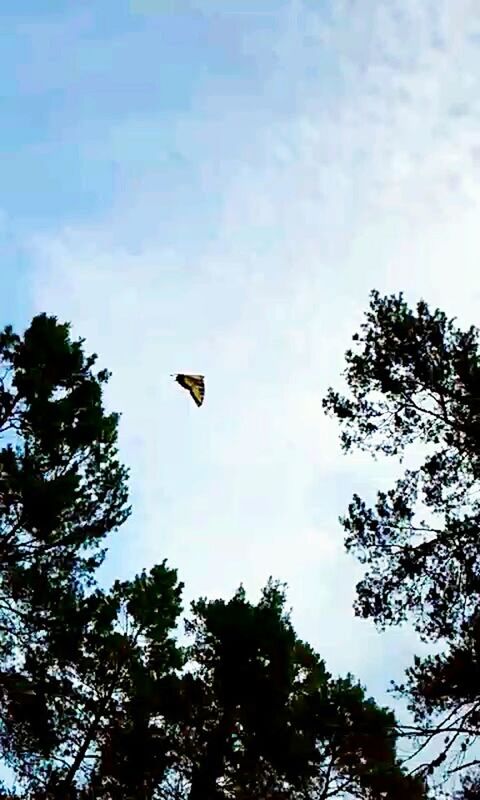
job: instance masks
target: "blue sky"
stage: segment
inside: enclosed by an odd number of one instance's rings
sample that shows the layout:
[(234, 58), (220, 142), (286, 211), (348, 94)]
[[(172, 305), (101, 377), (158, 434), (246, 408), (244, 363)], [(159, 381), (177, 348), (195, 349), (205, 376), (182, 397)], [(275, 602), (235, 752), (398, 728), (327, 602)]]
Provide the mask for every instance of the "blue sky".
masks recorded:
[[(399, 470), (393, 462), (372, 464), (365, 456), (340, 454), (337, 427), (322, 416), (321, 399), (330, 384), (341, 385), (342, 357), (368, 303), (369, 290), (404, 291), (412, 302), (422, 296), (465, 324), (478, 323), (480, 227), (479, 138), (480, 21), (477, 3), (466, 0), (325, 0), (321, 2), (222, 0), (104, 0), (100, 3), (25, 1), (1, 12), (0, 67), (4, 77), (0, 121), (0, 245), (4, 269), (0, 309), (3, 320), (22, 325), (40, 309), (72, 321), (75, 331), (113, 372), (108, 403), (122, 412), (121, 453), (132, 470), (133, 518), (113, 543), (103, 577), (126, 576), (167, 556), (186, 583), (186, 597), (230, 595), (242, 580), (253, 596), (271, 575), (287, 581), (296, 629), (318, 649), (333, 672), (354, 671), (382, 701), (390, 677), (399, 678), (417, 645), (409, 629), (379, 635), (370, 623), (354, 619), (351, 607), (361, 568), (344, 554), (338, 520), (354, 491), (371, 496), (377, 487), (390, 485)], [(175, 371), (204, 372), (207, 386), (205, 406), (198, 410), (168, 376)]]

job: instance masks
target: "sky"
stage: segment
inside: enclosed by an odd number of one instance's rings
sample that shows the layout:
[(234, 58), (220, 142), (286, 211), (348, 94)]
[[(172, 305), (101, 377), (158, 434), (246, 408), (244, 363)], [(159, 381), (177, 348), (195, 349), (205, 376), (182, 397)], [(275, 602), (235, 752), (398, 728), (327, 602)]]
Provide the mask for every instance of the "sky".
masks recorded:
[[(321, 400), (330, 385), (342, 388), (343, 355), (366, 310), (371, 288), (386, 293), (403, 291), (412, 304), (422, 297), (466, 326), (478, 323), (480, 225), (480, 6), (473, 0), (113, 0), (91, 2), (24, 0), (0, 11), (0, 70), (4, 77), (0, 110), (0, 247), (2, 266), (1, 322), (24, 328), (33, 314), (44, 310), (66, 320), (113, 373), (106, 396), (108, 407), (121, 412), (120, 453), (131, 470), (132, 518), (112, 540), (101, 580), (125, 578), (166, 558), (185, 583), (185, 603), (199, 596), (228, 597), (241, 582), (254, 600), (270, 575), (288, 583), (288, 600), (297, 632), (319, 651), (333, 674), (353, 672), (381, 702), (393, 702), (385, 693), (391, 678), (398, 679), (420, 647), (409, 628), (379, 634), (370, 622), (356, 619), (351, 608), (362, 568), (345, 553), (339, 521), (354, 491), (367, 498), (392, 484), (401, 469), (394, 461), (373, 462), (364, 454), (341, 454), (337, 424), (323, 416)], [(206, 375), (206, 399), (200, 410), (169, 376), (176, 371)]]

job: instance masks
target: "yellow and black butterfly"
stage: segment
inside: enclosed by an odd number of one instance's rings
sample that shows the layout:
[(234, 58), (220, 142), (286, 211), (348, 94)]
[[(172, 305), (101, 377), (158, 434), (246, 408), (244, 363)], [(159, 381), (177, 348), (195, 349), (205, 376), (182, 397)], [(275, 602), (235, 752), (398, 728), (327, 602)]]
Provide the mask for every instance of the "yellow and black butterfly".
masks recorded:
[(179, 384), (179, 385), (188, 390), (191, 396), (198, 407), (202, 405), (205, 393), (204, 376), (198, 375), (176, 374), (175, 379)]

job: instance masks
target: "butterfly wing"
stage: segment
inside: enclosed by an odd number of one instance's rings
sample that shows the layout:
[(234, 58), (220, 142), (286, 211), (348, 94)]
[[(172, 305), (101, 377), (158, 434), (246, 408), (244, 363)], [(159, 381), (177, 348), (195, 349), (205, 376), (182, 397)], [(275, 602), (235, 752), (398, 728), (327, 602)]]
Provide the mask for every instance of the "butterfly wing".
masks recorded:
[(189, 391), (191, 396), (198, 407), (202, 405), (204, 399), (205, 389), (204, 384), (204, 380), (203, 376), (199, 375), (188, 375), (183, 377), (185, 377), (186, 387)]
[(177, 382), (184, 388), (188, 390), (191, 396), (198, 407), (202, 405), (205, 393), (204, 376), (200, 375), (193, 375), (179, 374), (176, 378)]

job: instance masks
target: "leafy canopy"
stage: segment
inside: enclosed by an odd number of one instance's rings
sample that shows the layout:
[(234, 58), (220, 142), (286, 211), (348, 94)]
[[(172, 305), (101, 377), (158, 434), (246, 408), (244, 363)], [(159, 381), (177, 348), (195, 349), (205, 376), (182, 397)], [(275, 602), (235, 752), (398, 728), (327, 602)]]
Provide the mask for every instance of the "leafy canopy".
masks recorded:
[(364, 617), (373, 619), (381, 628), (411, 620), (424, 640), (441, 643), (447, 649), (441, 654), (424, 659), (417, 658), (407, 673), (407, 683), (397, 688), (409, 698), (418, 723), (424, 726), (431, 714), (443, 714), (443, 723), (437, 725), (437, 733), (448, 732), (444, 747), (432, 766), (437, 766), (455, 751), (461, 758), (479, 734), (478, 655), (480, 651), (480, 541), (478, 537), (480, 514), (480, 362), (478, 330), (473, 327), (464, 332), (440, 310), (431, 311), (423, 300), (410, 310), (402, 295), (382, 297), (374, 290), (365, 322), (353, 338), (355, 346), (346, 353), (348, 397), (330, 389), (323, 402), (325, 411), (339, 420), (343, 450), (348, 451), (354, 447), (401, 458), (413, 443), (423, 454), (423, 464), (417, 469), (407, 469), (391, 490), (377, 493), (376, 503), (371, 506), (355, 494), (342, 522), (346, 533), (345, 545), (368, 567), (357, 588), (356, 612)]

